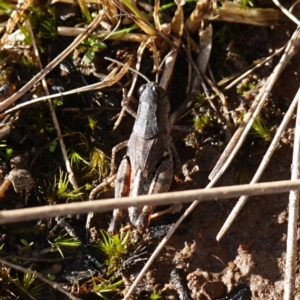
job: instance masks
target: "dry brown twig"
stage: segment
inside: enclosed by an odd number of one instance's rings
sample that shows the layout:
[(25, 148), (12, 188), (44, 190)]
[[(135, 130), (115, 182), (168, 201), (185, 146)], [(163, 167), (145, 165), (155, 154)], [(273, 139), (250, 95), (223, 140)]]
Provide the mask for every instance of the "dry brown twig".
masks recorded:
[(241, 124), (234, 134), (231, 140), (223, 152), (216, 165), (210, 174), (208, 179), (213, 180), (217, 177), (219, 178), (221, 176), (232, 161), (235, 156), (243, 143), (255, 119), (258, 115), (264, 104), (268, 96), (278, 77), (287, 64), (293, 56), (297, 53), (300, 42), (300, 26), (295, 31), (286, 48), (285, 51), (280, 60), (265, 84), (253, 102), (249, 110), (244, 116), (243, 120)]
[[(79, 188), (73, 170), (72, 170), (70, 162), (68, 158), (67, 152), (63, 138), (58, 138), (59, 143), (62, 153), (66, 168), (70, 182), (75, 190)], [(50, 111), (50, 112), (53, 122), (57, 135), (57, 137), (61, 137), (62, 135), (57, 117), (55, 111), (52, 101), (49, 98), (48, 103)], [(35, 38), (30, 21), (26, 20), (28, 26), (31, 37), (34, 52), (40, 68), (42, 71), (43, 67), (40, 58), (38, 49)], [(46, 95), (49, 96), (49, 91), (47, 83), (45, 79), (46, 78), (42, 78), (42, 84)]]
[(276, 50), (269, 56), (260, 60), (249, 67), (247, 67), (247, 71), (242, 73), (243, 74), (236, 78), (237, 75), (235, 74), (229, 77), (225, 78), (216, 84), (219, 86), (220, 86), (233, 79), (234, 78), (235, 78), (231, 83), (224, 87), (224, 90), (228, 90), (234, 86), (235, 86), (241, 81), (255, 70), (265, 65), (265, 63), (272, 59), (275, 56), (279, 55), (286, 47), (286, 44), (285, 46), (280, 48)]
[[(288, 221), (287, 242), (285, 274), (284, 291), (284, 300), (289, 300), (294, 299), (295, 279), (296, 262), (297, 248), (297, 227), (298, 221), (299, 199), (299, 189), (295, 190), (291, 190), (289, 196), (289, 208)], [(299, 99), (300, 93), (300, 88), (295, 98), (298, 100), (298, 105), (296, 122), (294, 140), (293, 158), (291, 174), (291, 180), (297, 180), (300, 176), (299, 170), (300, 168), (299, 164), (300, 158), (300, 103)]]
[[(270, 145), (255, 174), (249, 184), (253, 184), (258, 182), (265, 169), (277, 147), (280, 141), (282, 134), (289, 122), (292, 117), (298, 101), (300, 94), (299, 90), (291, 104), (282, 121)], [(249, 196), (242, 195), (230, 213), (222, 227), (217, 235), (216, 240), (220, 241), (231, 225), (246, 202)]]
[[(200, 71), (198, 75), (194, 77), (194, 79), (191, 84), (188, 83), (187, 92), (189, 94), (185, 100), (181, 104), (179, 108), (171, 114), (170, 118), (170, 122), (172, 125), (186, 114), (188, 110), (195, 100), (196, 99), (196, 95), (199, 90), (201, 85), (208, 98), (209, 97), (207, 89), (204, 84), (203, 79), (198, 77), (205, 73), (209, 61), (212, 44), (212, 27), (208, 26), (207, 28), (203, 29), (199, 29), (200, 47), (200, 51), (197, 58), (196, 64)], [(192, 75), (192, 64), (191, 60), (188, 60), (189, 66), (189, 82), (191, 79)], [(190, 50), (189, 43), (190, 37), (187, 38), (188, 42), (186, 51), (190, 54)], [(212, 103), (210, 100), (209, 102), (211, 105)], [(212, 108), (216, 111), (215, 107)], [(190, 85), (192, 85), (191, 89)]]
[[(97, 35), (98, 34), (106, 39), (111, 40), (116, 40), (126, 42), (130, 42), (141, 43), (146, 40), (147, 40), (148, 36), (146, 34), (130, 33), (123, 34), (121, 33), (114, 33), (112, 34), (105, 31), (97, 31)], [(58, 34), (64, 36), (77, 36), (82, 33), (86, 30), (84, 28), (68, 27), (58, 26), (57, 31), (58, 29)], [(109, 37), (106, 36), (110, 35), (109, 36)]]
[[(135, 68), (138, 72), (139, 71), (141, 64), (142, 55), (149, 41), (149, 39), (145, 40), (140, 44), (140, 45), (137, 51), (137, 62)], [(127, 106), (129, 103), (135, 87), (137, 79), (137, 73), (134, 73), (132, 82), (131, 87), (128, 93), (127, 94), (126, 100), (128, 100), (126, 103)], [(121, 111), (117, 120), (114, 125), (113, 130), (116, 130), (124, 116), (126, 111), (125, 107), (123, 107)]]
[(292, 21), (299, 26), (300, 25), (300, 21), (289, 11), (284, 7), (281, 4), (278, 0), (273, 0), (274, 4), (276, 4), (287, 17)]
[(68, 297), (70, 299), (75, 300), (79, 300), (81, 299), (69, 293), (62, 288), (61, 289), (60, 285), (54, 282), (47, 279), (39, 273), (35, 271), (21, 267), (21, 266), (10, 263), (4, 260), (0, 259), (0, 264), (4, 265), (11, 268), (21, 272), (25, 274), (29, 274), (28, 273), (36, 276), (36, 278), (50, 286), (55, 290), (56, 290)]
[(97, 28), (99, 21), (103, 18), (103, 14), (99, 13), (99, 14), (89, 25), (84, 32), (80, 35), (60, 54), (45, 67), (41, 72), (36, 75), (26, 84), (23, 87), (10, 97), (4, 101), (0, 103), (0, 112), (4, 111), (6, 108), (12, 104), (28, 91), (32, 87), (40, 80), (44, 77), (66, 57), (70, 54), (72, 50), (76, 47), (87, 37)]
[[(297, 224), (298, 220), (299, 198), (299, 190), (291, 190), (289, 197), (289, 208), (288, 223), (287, 242), (285, 274), (284, 289), (284, 300), (289, 300), (294, 299), (295, 279), (296, 262), (297, 246)], [(299, 89), (295, 98), (299, 99), (298, 100), (298, 105), (296, 122), (294, 140), (293, 160), (292, 165), (291, 176), (291, 180), (299, 178), (299, 171), (300, 149), (300, 112)], [(273, 0), (274, 3), (280, 8), (283, 13), (289, 17), (292, 21), (298, 25), (298, 30), (300, 27), (300, 22), (291, 12), (286, 10), (280, 3), (278, 0)]]
[[(192, 190), (139, 196), (135, 198), (121, 197), (123, 198), (102, 199), (98, 200), (54, 205), (10, 210), (0, 211), (0, 224), (4, 224), (13, 223), (56, 216), (64, 216), (67, 214), (84, 214), (90, 211), (99, 212), (111, 211), (116, 208), (126, 208), (132, 205), (139, 207), (146, 205), (151, 205), (156, 206), (177, 203), (186, 203), (194, 201), (196, 198), (198, 203), (209, 200), (221, 199), (238, 197), (241, 195), (250, 195), (248, 196), (258, 195), (273, 194), (285, 192), (298, 188), (300, 183), (300, 180), (290, 181), (289, 179), (284, 181), (280, 181), (259, 183), (251, 185), (248, 184), (244, 185), (229, 186), (207, 189)], [(183, 213), (185, 218), (190, 211)]]
[[(54, 94), (49, 95), (37, 98), (15, 106), (15, 107), (5, 111), (5, 114), (7, 114), (25, 107), (39, 102), (41, 101), (48, 100), (54, 98), (65, 96), (77, 93), (85, 92), (89, 91), (96, 90), (111, 86), (120, 80), (126, 74), (127, 70), (127, 68), (123, 68), (117, 73), (119, 69), (119, 67), (117, 67), (113, 70), (112, 70), (110, 74), (108, 74), (104, 80), (100, 82), (79, 88), (75, 89), (65, 92)], [(129, 59), (125, 62), (129, 65), (133, 62)]]

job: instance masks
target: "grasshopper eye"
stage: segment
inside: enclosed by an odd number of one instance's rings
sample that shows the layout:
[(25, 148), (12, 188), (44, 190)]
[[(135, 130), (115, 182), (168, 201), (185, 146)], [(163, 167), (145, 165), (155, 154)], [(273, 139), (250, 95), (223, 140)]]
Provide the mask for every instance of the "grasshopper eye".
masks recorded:
[(162, 98), (166, 96), (166, 93), (164, 89), (158, 85), (154, 85), (152, 88), (153, 92), (160, 98)]
[(145, 84), (141, 86), (140, 87), (138, 90), (138, 95), (141, 96), (141, 95), (145, 89), (146, 88), (146, 84)]

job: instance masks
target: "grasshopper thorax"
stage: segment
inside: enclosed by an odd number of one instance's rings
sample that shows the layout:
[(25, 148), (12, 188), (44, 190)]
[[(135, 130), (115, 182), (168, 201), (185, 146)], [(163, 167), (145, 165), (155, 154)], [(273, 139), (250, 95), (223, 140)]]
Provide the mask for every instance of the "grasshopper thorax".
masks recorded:
[(153, 82), (149, 82), (140, 87), (139, 92), (139, 105), (136, 119), (133, 131), (139, 136), (145, 139), (150, 139), (160, 134), (169, 133), (169, 123), (168, 118), (169, 116), (170, 106), (168, 98), (164, 89), (155, 83)]

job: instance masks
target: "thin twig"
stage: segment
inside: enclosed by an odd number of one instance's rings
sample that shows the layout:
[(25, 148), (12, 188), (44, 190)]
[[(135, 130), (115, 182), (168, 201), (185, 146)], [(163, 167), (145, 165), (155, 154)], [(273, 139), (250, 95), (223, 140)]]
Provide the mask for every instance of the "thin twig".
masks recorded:
[(278, 0), (273, 0), (274, 4), (278, 6), (284, 14), (298, 26), (300, 25), (300, 21), (290, 12), (284, 7), (281, 4)]
[[(289, 208), (288, 221), (287, 244), (285, 273), (284, 292), (284, 300), (289, 300), (294, 299), (295, 279), (296, 258), (297, 252), (297, 228), (298, 220), (299, 198), (299, 190), (291, 190), (289, 196)], [(297, 94), (298, 105), (294, 139), (293, 160), (292, 165), (291, 176), (291, 180), (297, 180), (300, 176), (299, 172), (300, 150), (300, 111), (299, 90)]]
[[(180, 107), (175, 110), (171, 115), (169, 119), (172, 126), (173, 124), (184, 116), (186, 112), (194, 102), (196, 98), (196, 96), (199, 91), (201, 85), (203, 86), (203, 90), (205, 91), (203, 79), (202, 78), (199, 80), (198, 76), (193, 77), (193, 80), (189, 79), (192, 77), (192, 60), (188, 60), (188, 68), (189, 72), (188, 81), (192, 81), (192, 84), (188, 83), (186, 91), (190, 93), (185, 100), (181, 103)], [(211, 47), (212, 31), (212, 27), (208, 26), (207, 28), (199, 33), (200, 37), (200, 48), (201, 50), (196, 61), (196, 64), (199, 70), (200, 70), (199, 75), (205, 73), (208, 63), (210, 57)], [(190, 54), (190, 46), (187, 42), (186, 52)], [(188, 41), (191, 39), (188, 35)], [(191, 84), (192, 88), (189, 88)], [(211, 104), (212, 102), (208, 102)]]
[(96, 29), (102, 17), (104, 16), (100, 13), (89, 25), (84, 32), (77, 37), (68, 47), (45, 67), (41, 72), (36, 75), (26, 84), (19, 90), (14, 94), (1, 103), (0, 104), (0, 113), (17, 100), (23, 95), (31, 88), (40, 80), (45, 76), (56, 66), (66, 57), (67, 57), (72, 50), (76, 47), (87, 37)]
[(289, 11), (291, 14), (292, 12), (297, 5), (299, 4), (300, 0), (298, 0), (294, 3), (293, 4), (290, 8)]
[[(99, 212), (111, 211), (116, 208), (128, 208), (128, 206), (132, 206), (141, 207), (147, 205), (154, 205), (152, 206), (164, 205), (176, 203), (201, 202), (209, 200), (239, 197), (241, 195), (250, 195), (248, 196), (282, 193), (298, 188), (300, 184), (300, 180), (293, 181), (287, 180), (285, 181), (266, 182), (262, 183), (231, 186), (185, 191), (164, 193), (151, 195), (144, 195), (133, 198), (129, 197), (115, 198), (64, 204), (58, 204), (50, 206), (35, 207), (0, 211), (0, 224), (13, 223), (32, 220), (47, 217), (64, 216), (70, 214), (84, 214), (90, 211)], [(185, 217), (190, 211), (184, 213)], [(196, 201), (193, 199), (199, 199)]]
[[(136, 70), (138, 71), (140, 70), (142, 55), (148, 43), (148, 40), (146, 40), (141, 43), (137, 51), (137, 57)], [(127, 101), (126, 105), (130, 104), (129, 103), (135, 87), (137, 79), (137, 73), (133, 73), (133, 78), (132, 82), (131, 87), (127, 94)], [(126, 107), (124, 106), (121, 111), (117, 120), (114, 125), (113, 130), (116, 130), (124, 116), (126, 111)]]
[[(292, 116), (297, 104), (300, 93), (299, 89), (281, 123), (266, 153), (250, 183), (248, 184), (252, 184), (257, 183), (264, 171), (279, 143), (283, 132)], [(220, 241), (229, 228), (240, 211), (246, 202), (249, 196), (242, 195), (238, 201), (227, 218), (225, 222), (217, 235), (216, 240)]]
[[(276, 50), (269, 56), (265, 58), (261, 59), (251, 67), (237, 78), (225, 87), (224, 90), (228, 90), (237, 84), (243, 79), (253, 72), (255, 69), (260, 68), (260, 67), (265, 65), (267, 61), (268, 61), (273, 58), (273, 57), (278, 55), (285, 49), (286, 45), (285, 46), (280, 48)], [(218, 86), (225, 84), (225, 82), (227, 78), (224, 79), (217, 83)], [(229, 80), (230, 80), (233, 78), (231, 77)]]
[(286, 49), (279, 62), (263, 87), (253, 102), (248, 112), (244, 116), (243, 120), (241, 124), (234, 134), (231, 140), (223, 152), (216, 165), (210, 174), (209, 177), (211, 180), (216, 177), (220, 177), (224, 172), (232, 161), (242, 145), (248, 133), (251, 128), (254, 121), (259, 114), (269, 94), (279, 75), (290, 60), (293, 56), (297, 53), (300, 42), (300, 25), (295, 31), (286, 48)]
[[(79, 187), (76, 180), (75, 175), (71, 167), (70, 161), (69, 161), (66, 148), (64, 142), (63, 138), (60, 138), (58, 140), (66, 167), (66, 169), (68, 173), (68, 177), (70, 182), (75, 190), (79, 188)], [(28, 26), (31, 37), (34, 53), (36, 57), (39, 66), (42, 71), (43, 67), (41, 62), (39, 53), (35, 38), (30, 21), (28, 19), (27, 22), (27, 26)], [(52, 101), (49, 98), (48, 103), (50, 111), (50, 112), (56, 132), (57, 136), (60, 137), (62, 136), (62, 134)], [(45, 79), (46, 78), (42, 78), (42, 84), (46, 95), (50, 95), (50, 94), (47, 83)]]
[[(77, 93), (85, 92), (99, 89), (111, 86), (117, 82), (126, 74), (127, 70), (127, 68), (122, 68), (117, 74), (118, 68), (117, 66), (110, 74), (109, 73), (103, 81), (93, 84), (79, 88), (64, 92), (45, 96), (34, 99), (21, 104), (17, 105), (11, 109), (5, 111), (5, 114), (7, 114), (14, 111), (39, 102), (50, 99), (69, 95)], [(125, 63), (131, 64), (131, 60), (129, 60)], [(1, 108), (1, 103), (0, 106)]]
[(60, 285), (55, 282), (49, 280), (44, 277), (39, 273), (35, 271), (30, 270), (14, 264), (8, 262), (4, 260), (0, 259), (0, 264), (2, 264), (8, 267), (12, 268), (25, 274), (29, 273), (30, 274), (35, 275), (39, 280), (44, 282), (48, 285), (52, 287), (54, 289), (60, 292), (66, 296), (70, 299), (75, 300), (79, 300), (81, 299), (75, 296), (74, 296), (66, 291), (62, 288), (61, 289)]
[[(89, 201), (93, 201), (93, 200), (97, 193), (111, 183), (116, 179), (116, 174), (110, 176), (102, 182), (92, 190), (89, 196)], [(86, 237), (87, 239), (89, 235), (90, 223), (91, 225), (91, 220), (93, 217), (94, 213), (93, 211), (89, 211), (87, 216), (85, 229), (86, 231)]]
[[(106, 39), (111, 40), (115, 40), (125, 42), (133, 42), (140, 43), (147, 39), (148, 35), (144, 34), (134, 33), (127, 33), (120, 31), (119, 31), (112, 33), (105, 31), (98, 31), (97, 29), (97, 35)], [(86, 28), (66, 27), (62, 26), (58, 26), (57, 29), (58, 34), (62, 36), (77, 36), (86, 30), (84, 29)]]
[[(14, 255), (6, 255), (8, 256), (3, 256), (1, 257), (6, 259), (4, 260), (9, 260), (9, 259), (13, 261), (14, 260), (22, 261), (27, 262), (35, 262), (52, 263), (61, 262), (69, 259), (73, 259), (74, 258), (73, 256), (61, 258), (50, 259), (42, 258), (29, 257), (25, 257)], [(51, 250), (53, 249), (52, 247)]]

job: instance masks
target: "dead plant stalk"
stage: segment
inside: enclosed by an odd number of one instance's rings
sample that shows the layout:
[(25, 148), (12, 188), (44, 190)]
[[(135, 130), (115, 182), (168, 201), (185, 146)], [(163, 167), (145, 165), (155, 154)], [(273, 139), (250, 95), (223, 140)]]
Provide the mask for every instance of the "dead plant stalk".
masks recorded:
[(34, 77), (18, 91), (10, 97), (8, 98), (0, 104), (0, 112), (4, 111), (6, 108), (12, 104), (22, 96), (40, 80), (43, 78), (65, 58), (87, 37), (96, 29), (99, 23), (103, 16), (100, 12), (99, 14), (89, 25), (86, 29), (86, 31), (79, 35), (66, 49), (53, 60), (40, 72)]
[[(90, 211), (99, 212), (111, 211), (116, 208), (128, 208), (128, 206), (137, 206), (154, 205), (152, 206), (164, 205), (176, 203), (200, 202), (210, 200), (239, 197), (241, 195), (258, 195), (273, 194), (285, 192), (299, 188), (300, 180), (267, 182), (250, 185), (249, 184), (214, 188), (165, 193), (139, 196), (135, 198), (124, 197), (120, 198), (105, 199), (90, 201), (53, 205), (49, 206), (25, 208), (21, 209), (7, 210), (0, 211), (0, 224), (14, 223), (19, 222), (32, 220), (47, 217), (64, 216), (68, 214), (84, 214)], [(190, 211), (184, 213), (185, 217)], [(193, 199), (199, 199), (196, 201)]]
[[(291, 190), (289, 197), (289, 208), (288, 223), (287, 242), (286, 261), (285, 272), (284, 295), (284, 300), (289, 300), (294, 299), (295, 279), (296, 260), (297, 250), (297, 224), (298, 220), (299, 198), (299, 190)], [(297, 180), (300, 176), (299, 171), (300, 149), (300, 111), (299, 90), (297, 94), (298, 101), (297, 116), (296, 121), (294, 142), (293, 157), (292, 167), (291, 180)]]
[[(278, 145), (281, 138), (282, 134), (291, 118), (293, 114), (300, 96), (300, 89), (294, 98), (279, 127), (268, 149), (265, 154), (263, 159), (260, 164), (260, 165), (252, 179), (249, 184), (253, 184), (259, 181), (259, 180), (270, 160)], [(217, 241), (220, 241), (231, 225), (246, 202), (249, 196), (242, 195), (240, 198), (226, 220), (219, 232), (216, 238)]]
[(288, 44), (285, 51), (276, 67), (275, 67), (273, 72), (268, 79), (266, 83), (257, 96), (253, 102), (248, 112), (246, 113), (240, 126), (236, 131), (231, 140), (223, 152), (221, 156), (213, 170), (209, 176), (209, 179), (213, 180), (217, 177), (218, 179), (222, 175), (232, 161), (242, 145), (248, 133), (251, 128), (254, 121), (260, 112), (270, 92), (278, 78), (280, 74), (283, 70), (292, 57), (297, 53), (299, 47), (300, 41), (300, 25), (295, 31)]
[(8, 267), (16, 270), (21, 272), (25, 274), (27, 274), (27, 273), (36, 275), (36, 278), (50, 286), (55, 290), (59, 291), (70, 299), (75, 300), (79, 300), (81, 299), (71, 294), (66, 291), (58, 284), (54, 282), (47, 279), (39, 273), (35, 271), (30, 270), (22, 267), (18, 265), (13, 264), (1, 259), (0, 260), (0, 264), (4, 265)]
[[(69, 160), (67, 154), (67, 152), (63, 138), (58, 138), (64, 161), (65, 161), (66, 169), (69, 175), (69, 179), (74, 189), (78, 189), (78, 185)], [(35, 38), (30, 21), (28, 20), (26, 21), (30, 32), (34, 52), (40, 68), (42, 71), (43, 67), (40, 58), (38, 49)], [(50, 111), (50, 112), (55, 129), (58, 137), (61, 137), (62, 135), (57, 117), (55, 111), (52, 101), (49, 98), (48, 103)], [(45, 79), (46, 78), (42, 78), (42, 84), (46, 95), (50, 95), (47, 83)]]

